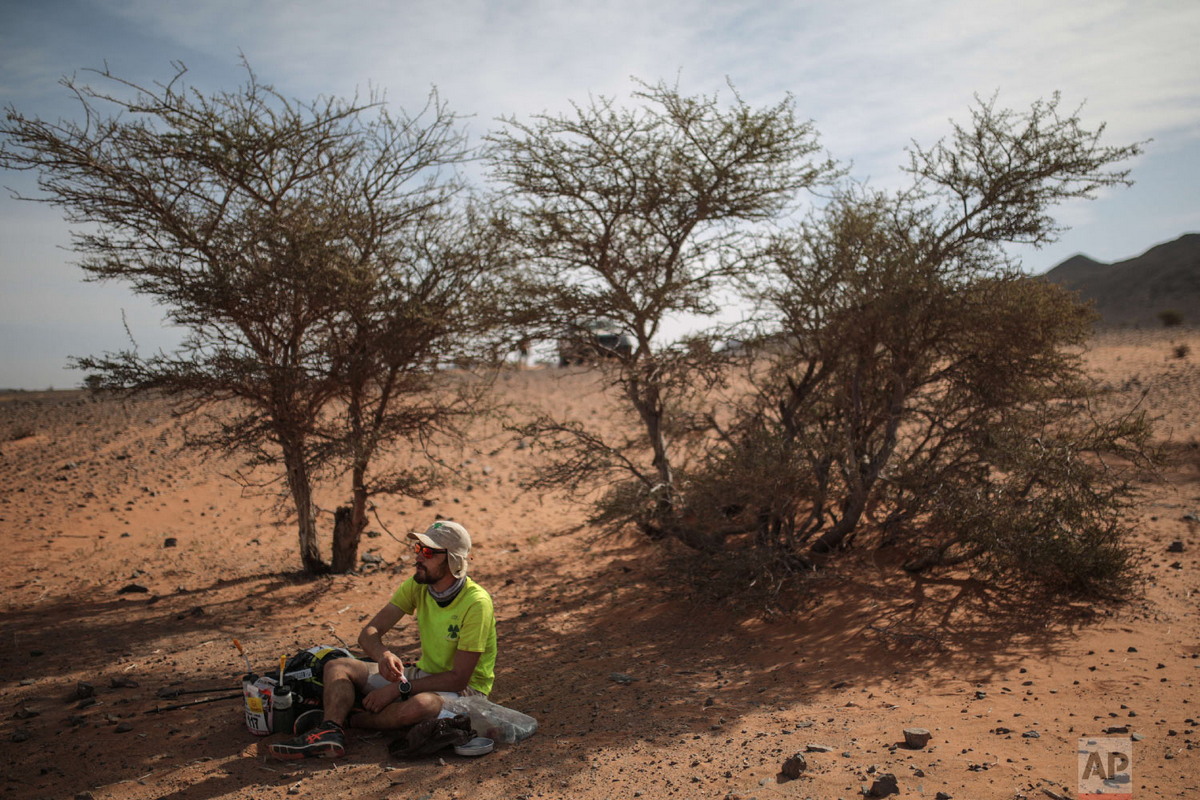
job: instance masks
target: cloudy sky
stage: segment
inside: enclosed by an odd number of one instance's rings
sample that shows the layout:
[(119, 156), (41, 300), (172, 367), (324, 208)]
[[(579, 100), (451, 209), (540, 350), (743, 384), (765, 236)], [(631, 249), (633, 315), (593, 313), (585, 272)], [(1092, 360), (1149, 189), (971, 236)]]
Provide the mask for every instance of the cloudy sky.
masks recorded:
[[(261, 80), (300, 100), (381, 89), (392, 105), (416, 111), (433, 85), (459, 114), (471, 115), (469, 128), (476, 140), (501, 116), (556, 112), (592, 94), (628, 98), (632, 77), (677, 83), (686, 94), (725, 92), (728, 79), (751, 104), (776, 103), (790, 92), (802, 116), (813, 120), (830, 155), (853, 164), (852, 175), (881, 187), (896, 185), (909, 142), (931, 143), (946, 133), (948, 119), (965, 119), (974, 95), (997, 95), (1000, 105), (1019, 108), (1059, 90), (1067, 107), (1082, 105), (1087, 124), (1107, 123), (1107, 144), (1153, 139), (1132, 167), (1135, 186), (1061, 209), (1057, 217), (1073, 229), (1051, 248), (1018, 252), (1028, 272), (1039, 273), (1078, 252), (1111, 263), (1200, 228), (1200, 4), (1193, 0), (730, 0), (454, 0), (420, 3), (404, 0), (44, 0), (38, 3), (7, 0), (0, 4), (0, 99), (25, 113), (54, 118), (75, 113), (58, 78), (105, 64), (115, 73), (141, 83), (170, 78), (172, 60), (186, 63), (192, 84), (207, 90), (237, 87), (245, 77), (238, 66), (243, 53)], [(68, 356), (125, 348), (127, 327), (143, 351), (171, 345), (175, 333), (160, 326), (161, 310), (119, 285), (86, 284), (67, 246), (69, 230), (54, 207), (12, 200), (6, 190), (0, 198), (0, 388), (68, 388), (83, 377), (64, 368)], [(1, 173), (3, 186), (30, 192), (31, 175)]]

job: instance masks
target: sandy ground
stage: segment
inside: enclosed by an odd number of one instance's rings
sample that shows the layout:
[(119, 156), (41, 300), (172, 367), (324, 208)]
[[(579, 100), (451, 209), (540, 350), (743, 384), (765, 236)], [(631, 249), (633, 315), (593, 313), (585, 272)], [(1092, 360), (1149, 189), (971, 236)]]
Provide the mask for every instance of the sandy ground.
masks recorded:
[[(789, 613), (763, 614), (721, 570), (632, 538), (602, 537), (583, 524), (585, 509), (518, 486), (533, 450), (490, 437), (448, 457), (461, 466), (463, 481), (431, 501), (384, 501), (363, 548), (385, 561), (358, 574), (310, 580), (297, 573), (295, 531), (276, 520), (268, 499), (230, 479), (237, 464), (180, 450), (179, 419), (159, 400), (95, 401), (78, 392), (0, 395), (0, 583), (4, 588), (0, 637), (0, 796), (16, 798), (425, 798), (743, 798), (853, 798), (885, 773), (895, 774), (901, 797), (973, 799), (1075, 797), (1077, 738), (1124, 726), (1134, 735), (1134, 798), (1200, 797), (1200, 615), (1200, 581), (1200, 333), (1161, 331), (1098, 335), (1088, 355), (1090, 367), (1125, 398), (1143, 397), (1179, 459), (1145, 487), (1137, 533), (1147, 555), (1145, 595), (1116, 607), (1045, 607), (961, 576), (914, 581), (877, 554), (861, 552), (811, 581)], [(388, 758), (387, 736), (352, 733), (345, 759), (279, 763), (263, 756), (264, 741), (245, 732), (238, 699), (155, 712), (168, 703), (228, 694), (244, 667), (230, 640), (240, 638), (258, 670), (310, 644), (349, 643), (413, 566), (402, 536), (440, 515), (465, 523), (477, 542), (472, 574), (495, 596), (502, 648), (494, 700), (534, 715), (541, 725), (535, 737), (476, 760), (452, 755), (404, 763)], [(567, 413), (602, 419), (608, 404), (585, 372), (533, 369), (506, 374), (498, 386), (519, 409), (546, 402)], [(903, 729), (914, 725), (933, 733), (924, 749), (902, 747)], [(807, 769), (794, 781), (779, 774), (786, 758), (806, 750)], [(399, 651), (413, 655), (413, 631), (405, 627), (391, 639)], [(71, 699), (80, 680), (96, 687), (90, 700)], [(160, 700), (161, 689), (214, 690)]]

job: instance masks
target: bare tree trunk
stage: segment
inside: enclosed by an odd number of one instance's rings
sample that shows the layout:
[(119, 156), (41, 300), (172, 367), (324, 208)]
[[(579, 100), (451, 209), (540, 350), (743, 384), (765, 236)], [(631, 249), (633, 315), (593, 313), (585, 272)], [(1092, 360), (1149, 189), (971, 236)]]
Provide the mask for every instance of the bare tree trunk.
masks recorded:
[(357, 537), (353, 535), (353, 512), (351, 506), (340, 506), (335, 509), (334, 520), (332, 554), (332, 566), (331, 571), (336, 574), (345, 574), (353, 569), (357, 556)]
[(342, 574), (352, 571), (358, 564), (358, 548), (362, 534), (366, 526), (366, 504), (368, 495), (365, 486), (365, 468), (357, 465), (353, 471), (353, 494), (351, 506), (342, 506), (336, 509), (333, 536), (332, 571), (338, 574)]
[(653, 455), (652, 463), (658, 478), (658, 496), (655, 508), (659, 523), (669, 524), (675, 516), (675, 496), (674, 475), (664, 428), (664, 416), (657, 386), (648, 386), (643, 391), (639, 382), (635, 380), (629, 383), (628, 394), (644, 423)]
[[(825, 554), (840, 546), (846, 536), (855, 530), (869, 502), (880, 475), (891, 459), (896, 447), (898, 428), (902, 419), (907, 383), (898, 377), (892, 388), (889, 415), (881, 445), (870, 461), (869, 468), (861, 474), (855, 472), (858, 468), (856, 458), (847, 468), (858, 477), (842, 506), (843, 513), (839, 522), (815, 541), (809, 550), (810, 554)], [(852, 460), (858, 447), (851, 447), (849, 456)]]
[(313, 575), (328, 573), (328, 566), (321, 558), (318, 541), (315, 510), (312, 500), (311, 483), (306, 465), (301, 453), (302, 449), (293, 443), (285, 442), (282, 447), (288, 483), (296, 510), (298, 525), (300, 552), (303, 567), (306, 572)]
[(855, 530), (866, 506), (872, 483), (848, 498), (843, 506), (843, 513), (839, 522), (823, 534), (814, 542), (810, 549), (810, 554), (822, 554), (829, 553), (840, 545), (847, 535)]

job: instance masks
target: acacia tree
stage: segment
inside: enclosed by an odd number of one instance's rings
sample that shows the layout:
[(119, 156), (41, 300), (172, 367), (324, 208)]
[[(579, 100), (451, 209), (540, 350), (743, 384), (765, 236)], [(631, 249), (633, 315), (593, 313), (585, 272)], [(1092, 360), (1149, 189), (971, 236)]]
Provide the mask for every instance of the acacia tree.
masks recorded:
[(626, 402), (640, 434), (618, 442), (584, 426), (547, 417), (524, 430), (546, 444), (552, 457), (541, 479), (546, 484), (585, 487), (602, 478), (618, 482), (608, 508), (655, 534), (674, 528), (678, 502), (674, 444), (690, 430), (681, 413), (683, 396), (719, 375), (711, 349), (704, 341), (662, 342), (664, 324), (679, 314), (710, 316), (717, 312), (718, 292), (749, 267), (750, 226), (777, 218), (801, 191), (831, 174), (831, 164), (811, 158), (818, 148), (812, 125), (796, 120), (793, 100), (755, 109), (738, 97), (726, 108), (714, 97), (684, 95), (662, 83), (635, 91), (638, 107), (621, 107), (605, 97), (574, 107), (571, 114), (538, 116), (528, 123), (510, 119), (489, 138), (492, 173), (509, 199), (507, 230), (527, 268), (518, 293), (535, 300), (523, 310), (525, 327), (549, 338), (583, 339), (599, 350), (591, 325), (602, 320), (633, 338), (629, 351), (609, 351), (604, 367)]
[(756, 389), (694, 479), (695, 518), (709, 521), (706, 542), (751, 529), (762, 546), (784, 559), (828, 553), (847, 544), (868, 520), (878, 523), (889, 541), (906, 541), (915, 551), (911, 569), (971, 561), (1023, 572), (1058, 587), (1098, 593), (1128, 581), (1131, 556), (1119, 518), (1131, 494), (1130, 482), (1103, 460), (1108, 455), (1137, 460), (1145, 453), (1146, 427), (1137, 415), (1104, 418), (1094, 415), (1095, 388), (1082, 373), (1080, 349), (1090, 330), (1091, 314), (1057, 286), (1025, 276), (1003, 253), (1005, 242), (1045, 244), (1058, 232), (1048, 210), (1065, 199), (1090, 197), (1102, 187), (1126, 183), (1128, 171), (1113, 166), (1139, 152), (1139, 146), (1107, 147), (1072, 114), (1060, 114), (1057, 97), (1018, 114), (981, 101), (948, 141), (911, 151), (912, 187), (893, 195), (849, 187), (799, 229), (777, 238), (769, 254), (771, 269), (756, 289), (781, 322), (750, 381)]
[(312, 482), (320, 471), (349, 469), (352, 481), (348, 523), (336, 527), (333, 569), (352, 569), (371, 491), (419, 491), (428, 477), (417, 470), (373, 484), (367, 476), (372, 459), (386, 444), (451, 428), (465, 409), (463, 396), (431, 393), (436, 365), (454, 342), (477, 340), (479, 315), (463, 313), (490, 278), (492, 263), (465, 252), (464, 219), (455, 208), (462, 187), (450, 168), (465, 157), (465, 142), (455, 117), (434, 93), (419, 115), (392, 114), (376, 99), (293, 101), (259, 82), (247, 67), (247, 83), (236, 91), (207, 94), (186, 87), (182, 64), (168, 83), (145, 87), (99, 71), (105, 90), (63, 79), (80, 103), (83, 121), (43, 121), (8, 109), (1, 159), (5, 167), (38, 170), (42, 195), (33, 199), (58, 205), (76, 227), (73, 242), (89, 279), (122, 281), (165, 306), (167, 319), (187, 332), (178, 351), (142, 356), (135, 349), (77, 359), (77, 365), (95, 373), (89, 385), (117, 389), (165, 391), (198, 408), (222, 403), (210, 431), (194, 438), (197, 445), (246, 453), (252, 466), (281, 466), (298, 525), (301, 561), (309, 573), (328, 570), (319, 548)]
[(334, 533), (334, 569), (356, 563), (355, 543), (366, 526), (369, 496), (376, 494), (425, 495), (441, 478), (428, 467), (393, 457), (388, 470), (373, 469), (381, 454), (403, 447), (421, 453), (433, 440), (462, 440), (470, 423), (488, 407), (489, 382), (481, 376), (438, 372), (446, 364), (487, 363), (505, 338), (506, 259), (503, 244), (472, 208), (465, 215), (439, 208), (423, 214), (389, 258), (390, 268), (371, 275), (371, 285), (355, 287), (329, 348), (335, 356), (339, 400), (327, 422), (318, 427), (321, 444), (316, 451), (320, 460), (348, 464), (351, 484), (351, 504), (337, 509)]

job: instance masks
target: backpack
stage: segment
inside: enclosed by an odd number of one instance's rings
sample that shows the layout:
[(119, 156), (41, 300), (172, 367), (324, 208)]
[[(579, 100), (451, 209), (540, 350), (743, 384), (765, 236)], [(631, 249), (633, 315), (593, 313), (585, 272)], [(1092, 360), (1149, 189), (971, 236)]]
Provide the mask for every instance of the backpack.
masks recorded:
[(327, 646), (315, 646), (299, 652), (286, 661), (284, 669), (284, 681), (296, 692), (298, 700), (304, 704), (318, 706), (322, 704), (324, 667), (328, 662), (338, 658), (354, 657), (346, 648)]

